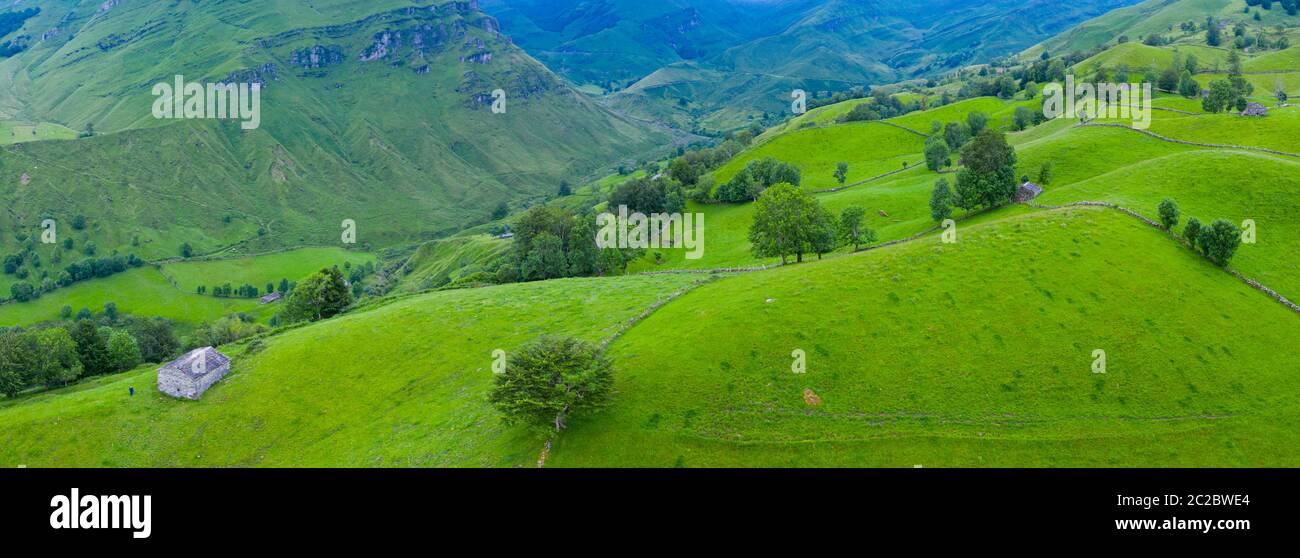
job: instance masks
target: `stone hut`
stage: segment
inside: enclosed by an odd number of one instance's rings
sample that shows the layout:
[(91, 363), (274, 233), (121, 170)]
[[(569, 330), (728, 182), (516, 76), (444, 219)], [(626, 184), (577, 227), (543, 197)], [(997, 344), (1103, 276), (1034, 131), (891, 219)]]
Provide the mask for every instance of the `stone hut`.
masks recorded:
[(204, 347), (190, 352), (158, 369), (157, 385), (160, 391), (173, 397), (197, 400), (213, 385), (228, 373), (230, 366), (229, 358), (212, 347)]
[(1251, 102), (1247, 104), (1246, 109), (1241, 112), (1241, 116), (1249, 116), (1260, 117), (1267, 116), (1267, 107), (1259, 103)]
[(1034, 199), (1040, 195), (1043, 191), (1042, 187), (1031, 182), (1024, 182), (1013, 196), (1012, 201), (1016, 203), (1023, 203)]
[(272, 303), (278, 301), (283, 297), (282, 293), (276, 292), (272, 292), (260, 298), (259, 303), (263, 305)]

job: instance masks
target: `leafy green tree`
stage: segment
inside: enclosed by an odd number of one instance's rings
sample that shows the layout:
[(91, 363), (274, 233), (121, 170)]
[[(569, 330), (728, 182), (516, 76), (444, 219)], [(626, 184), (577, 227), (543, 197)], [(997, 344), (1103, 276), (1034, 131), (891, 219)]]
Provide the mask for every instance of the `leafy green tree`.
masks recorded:
[(946, 125), (944, 129), (944, 139), (951, 151), (958, 151), (970, 139), (970, 133), (966, 125), (959, 122), (953, 122)]
[(533, 248), (521, 266), (521, 274), (524, 280), (528, 281), (552, 279), (567, 276), (568, 265), (560, 238), (548, 232), (544, 232), (533, 239)]
[(78, 346), (67, 330), (60, 328), (50, 328), (36, 332), (37, 356), (33, 369), (34, 380), (48, 387), (67, 385), (82, 375), (86, 368), (81, 359)]
[(611, 361), (595, 346), (573, 338), (543, 337), (512, 352), (507, 360), (505, 370), (496, 376), (488, 401), (502, 413), (506, 424), (524, 424), (532, 427), (552, 429), (556, 432), (563, 430), (569, 417), (577, 413), (606, 405), (611, 397), (614, 381)]
[(1199, 219), (1195, 217), (1190, 217), (1184, 229), (1184, 237), (1194, 250), (1199, 243), (1200, 233), (1203, 227)]
[(25, 281), (19, 281), (10, 285), (10, 295), (13, 300), (19, 302), (24, 302), (38, 298), (39, 294), (31, 284)]
[(79, 320), (71, 328), (69, 332), (71, 338), (75, 343), (77, 356), (84, 369), (84, 373), (88, 375), (99, 375), (113, 372), (106, 342), (95, 323), (91, 320)]
[(1158, 214), (1161, 222), (1167, 230), (1172, 231), (1174, 227), (1178, 225), (1180, 218), (1180, 210), (1177, 205), (1173, 200), (1166, 198), (1159, 203), (1158, 210)]
[(846, 183), (849, 168), (848, 163), (844, 162), (838, 162), (834, 176), (841, 187)]
[(1206, 228), (1201, 231), (1198, 239), (1204, 250), (1205, 254), (1211, 261), (1220, 266), (1226, 267), (1233, 257), (1241, 242), (1241, 232), (1235, 224), (1221, 219), (1216, 219)]
[(862, 244), (867, 244), (875, 241), (876, 235), (874, 231), (864, 225), (866, 210), (859, 206), (851, 206), (844, 209), (840, 216), (839, 229), (840, 238), (846, 244), (852, 245), (855, 253)]
[(810, 251), (817, 254), (819, 260), (825, 254), (835, 251), (840, 246), (838, 224), (833, 215), (830, 211), (819, 205), (814, 211), (812, 222), (813, 228), (810, 247)]
[(985, 113), (978, 111), (973, 111), (967, 115), (967, 125), (971, 136), (977, 136), (985, 130), (989, 121), (989, 116)]
[(1051, 181), (1052, 178), (1053, 166), (1051, 161), (1045, 161), (1040, 168), (1038, 178), (1038, 184), (1044, 186), (1048, 185)]
[(29, 385), (37, 356), (38, 348), (33, 334), (15, 329), (0, 332), (0, 392), (11, 398), (15, 396)]
[(590, 276), (595, 274), (597, 267), (596, 263), (599, 249), (595, 243), (596, 234), (593, 216), (580, 217), (573, 230), (568, 254), (569, 276)]
[(59, 316), (63, 319), (67, 319), (71, 317), (73, 310), (70, 305), (64, 305), (60, 310)]
[(1014, 110), (1013, 117), (1013, 128), (1018, 131), (1024, 130), (1030, 127), (1033, 122), (1033, 112), (1028, 108), (1023, 106), (1019, 106)]
[(926, 162), (927, 168), (932, 171), (938, 171), (951, 164), (950, 156), (951, 152), (947, 143), (941, 136), (932, 136), (926, 140), (924, 148), (924, 155)]
[(192, 257), (193, 253), (192, 246), (188, 243), (183, 243), (180, 248), (180, 255), (184, 258), (188, 258)]
[(494, 208), (490, 216), (492, 220), (499, 220), (504, 218), (509, 215), (509, 205), (504, 201), (502, 201)]
[(1235, 101), (1237, 94), (1230, 81), (1225, 80), (1212, 80), (1209, 85), (1209, 93), (1203, 98), (1202, 107), (1206, 112), (1214, 113), (1218, 113), (1231, 108)]
[(285, 306), (282, 317), (286, 322), (316, 321), (332, 317), (342, 312), (353, 303), (352, 296), (340, 271), (336, 268), (325, 268), (304, 280), (294, 288)]
[(558, 197), (566, 197), (572, 195), (572, 190), (571, 186), (566, 179), (560, 182), (559, 188), (557, 193)]
[(1185, 97), (1190, 98), (1197, 96), (1200, 92), (1200, 85), (1194, 78), (1191, 73), (1185, 70), (1182, 74), (1180, 78), (1177, 91), (1181, 95)]
[(819, 204), (812, 196), (790, 184), (777, 184), (766, 190), (755, 204), (754, 219), (749, 231), (749, 237), (754, 255), (761, 257), (781, 257), (783, 263), (788, 263), (788, 255), (795, 254), (797, 261), (801, 262), (803, 254), (810, 251), (815, 233), (814, 220)]
[(111, 301), (105, 303), (103, 308), (103, 312), (104, 316), (108, 318), (110, 322), (115, 322), (118, 317), (118, 311), (116, 303)]
[(135, 319), (129, 326), (129, 330), (136, 342), (144, 362), (160, 363), (171, 359), (179, 352), (180, 344), (175, 335), (170, 322), (162, 318)]
[(1212, 16), (1208, 16), (1206, 22), (1206, 41), (1209, 46), (1220, 46), (1222, 39), (1218, 23)]
[(141, 352), (136, 341), (126, 330), (115, 330), (110, 336), (108, 342), (108, 351), (111, 368), (115, 371), (125, 371), (133, 369), (141, 364), (142, 360)]
[(612, 212), (617, 212), (620, 206), (627, 206), (630, 212), (640, 212), (647, 215), (654, 213), (664, 212), (667, 199), (666, 192), (663, 181), (646, 178), (636, 178), (625, 182), (617, 187), (610, 195), (608, 206)]
[(1007, 142), (1004, 134), (991, 130), (985, 130), (963, 150), (963, 160), (966, 166), (958, 175), (956, 191), (956, 204), (960, 207), (968, 210), (980, 207), (994, 207), (1006, 203), (1014, 193), (1017, 185), (1014, 169), (1017, 160), (1015, 150)]
[(935, 183), (929, 203), (932, 219), (937, 222), (941, 222), (952, 217), (954, 200), (954, 195), (947, 180), (941, 178)]

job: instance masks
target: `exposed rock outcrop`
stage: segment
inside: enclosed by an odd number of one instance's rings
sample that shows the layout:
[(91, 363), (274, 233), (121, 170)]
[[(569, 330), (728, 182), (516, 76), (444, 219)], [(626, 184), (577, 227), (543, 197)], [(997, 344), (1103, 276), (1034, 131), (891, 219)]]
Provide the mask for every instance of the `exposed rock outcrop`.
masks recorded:
[(344, 62), (345, 55), (341, 48), (329, 46), (317, 45), (311, 47), (294, 51), (290, 55), (290, 64), (308, 69), (318, 69)]

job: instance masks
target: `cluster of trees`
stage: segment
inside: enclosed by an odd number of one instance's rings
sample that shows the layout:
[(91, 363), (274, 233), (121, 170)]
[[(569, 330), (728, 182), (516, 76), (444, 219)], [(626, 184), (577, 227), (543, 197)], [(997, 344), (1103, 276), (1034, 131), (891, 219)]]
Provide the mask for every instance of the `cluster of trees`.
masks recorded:
[(567, 277), (617, 274), (623, 272), (630, 260), (640, 255), (640, 250), (611, 248), (599, 249), (596, 245), (596, 219), (593, 213), (579, 215), (563, 207), (535, 206), (520, 216), (515, 223), (512, 254), (497, 270), (496, 279), (498, 283), (542, 280)]
[[(955, 207), (967, 210), (996, 207), (1005, 203), (1015, 194), (1017, 187), (1014, 170), (1017, 159), (1014, 149), (1007, 142), (1004, 134), (990, 129), (985, 129), (960, 151), (964, 166), (957, 176), (956, 191), (952, 189), (947, 179), (941, 179), (935, 184), (929, 204), (932, 218), (936, 221), (942, 221), (951, 217)], [(1045, 183), (1050, 180), (1051, 170), (1050, 164), (1045, 163), (1040, 172), (1040, 182)], [(930, 156), (929, 145), (927, 141), (927, 160)]]
[(680, 183), (682, 192), (687, 198), (699, 202), (712, 201), (714, 185), (711, 180), (706, 179), (707, 174), (724, 164), (750, 144), (755, 134), (751, 131), (745, 131), (739, 135), (728, 139), (716, 146), (685, 150), (668, 165), (667, 176)]
[[(1300, 8), (1300, 3), (1295, 0), (1279, 0), (1278, 2), (1281, 8), (1289, 15), (1293, 16), (1297, 15), (1298, 8)], [(1246, 0), (1247, 7), (1246, 12), (1252, 7), (1260, 7), (1265, 10), (1272, 10), (1273, 0)]]
[(1200, 86), (1193, 76), (1198, 70), (1198, 60), (1194, 54), (1190, 54), (1184, 59), (1180, 53), (1176, 52), (1171, 65), (1165, 68), (1156, 76), (1154, 67), (1149, 67), (1143, 79), (1143, 83), (1152, 82), (1157, 89), (1169, 92), (1175, 92), (1185, 97), (1191, 98), (1197, 96), (1200, 92)]
[[(1225, 268), (1234, 256), (1242, 241), (1242, 232), (1235, 224), (1224, 219), (1217, 219), (1205, 226), (1197, 217), (1191, 217), (1185, 225), (1183, 236), (1192, 248), (1197, 250), (1214, 263)], [(1181, 220), (1181, 212), (1175, 201), (1166, 198), (1158, 206), (1159, 219), (1165, 228), (1172, 232)]]
[[(968, 114), (965, 122), (950, 122), (945, 125), (937, 121), (932, 123), (929, 137), (927, 138), (923, 152), (927, 166), (930, 170), (937, 171), (953, 165), (952, 154), (960, 152), (964, 146), (968, 144), (972, 138), (977, 136), (986, 130), (990, 119), (988, 115), (982, 112), (975, 111)], [(1029, 118), (1026, 126), (1035, 122), (1029, 115), (1019, 115), (1023, 119)]]
[[(86, 258), (70, 264), (57, 274), (57, 279), (50, 275), (50, 270), (41, 270), (41, 280), (35, 284), (24, 280), (13, 283), (10, 288), (10, 298), (18, 302), (33, 300), (59, 287), (65, 287), (84, 280), (107, 277), (131, 268), (143, 266), (144, 262), (133, 254), (126, 256), (115, 256), (96, 258)], [(38, 254), (34, 252), (26, 252), (18, 254), (11, 254), (4, 259), (4, 269), (7, 274), (13, 274), (20, 279), (27, 279), (30, 275), (23, 266), (25, 262), (38, 270), (42, 265)], [(61, 259), (56, 250), (54, 259), (57, 264)]]
[(79, 378), (131, 370), (145, 362), (163, 362), (177, 355), (180, 345), (175, 336), (170, 322), (160, 318), (132, 318), (120, 319), (109, 308), (98, 320), (88, 316), (67, 325), (55, 325), (29, 329), (13, 328), (0, 330), (0, 392), (11, 397), (26, 389), (39, 386), (56, 387), (67, 385)]
[(1249, 95), (1254, 93), (1254, 86), (1243, 77), (1240, 56), (1237, 50), (1233, 49), (1229, 55), (1229, 72), (1227, 80), (1215, 80), (1210, 82), (1207, 95), (1202, 99), (1202, 108), (1207, 112), (1215, 113), (1234, 109), (1240, 111), (1247, 109)]
[(764, 191), (775, 184), (786, 183), (798, 186), (801, 182), (801, 170), (794, 166), (769, 157), (750, 162), (726, 183), (719, 185), (714, 196), (717, 201), (728, 202), (744, 202), (757, 200)]
[(226, 316), (213, 322), (203, 324), (194, 331), (190, 341), (190, 346), (197, 347), (218, 346), (228, 344), (264, 332), (266, 328), (260, 324), (255, 323), (254, 318), (244, 313), (238, 313)]
[(857, 105), (839, 120), (843, 122), (871, 121), (891, 118), (924, 109), (925, 105), (920, 99), (905, 103), (898, 97), (888, 94), (882, 88), (873, 88), (870, 102), (865, 102)]
[(754, 220), (748, 233), (754, 255), (761, 257), (779, 257), (787, 264), (789, 256), (794, 255), (797, 262), (802, 262), (805, 253), (815, 253), (820, 257), (844, 245), (852, 245), (856, 251), (859, 246), (874, 242), (877, 234), (863, 223), (866, 212), (862, 207), (847, 207), (838, 219), (812, 196), (789, 183), (779, 183), (764, 191), (755, 204)]
[(196, 292), (199, 294), (205, 294), (210, 292), (214, 297), (223, 298), (257, 298), (261, 296), (261, 292), (258, 287), (249, 284), (245, 284), (235, 288), (231, 283), (224, 283), (224, 284), (212, 286), (210, 290), (207, 286), (198, 286)]
[(643, 177), (628, 180), (614, 189), (609, 196), (608, 208), (627, 206), (631, 212), (640, 212), (646, 214), (667, 212), (672, 213), (680, 212), (685, 207), (685, 198), (684, 187), (681, 182), (669, 176), (656, 179)]

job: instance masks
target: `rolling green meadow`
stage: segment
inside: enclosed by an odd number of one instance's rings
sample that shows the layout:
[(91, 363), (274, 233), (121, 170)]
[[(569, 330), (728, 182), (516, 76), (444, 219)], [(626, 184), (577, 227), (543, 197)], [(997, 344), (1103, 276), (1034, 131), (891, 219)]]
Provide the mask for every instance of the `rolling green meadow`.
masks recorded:
[[(1268, 116), (1205, 112), (1200, 99), (1159, 92), (1148, 136), (1126, 119), (1050, 120), (1015, 131), (1016, 109), (1042, 110), (1038, 91), (970, 95), (939, 106), (964, 85), (1074, 54), (1071, 72), (1167, 65), (1190, 53), (1200, 60), (1199, 84), (1223, 78), (1229, 52), (1178, 26), (1212, 16), (1300, 40), (1300, 20), (1275, 7), (1253, 21), (1242, 0), (1153, 0), (1109, 3), (1089, 20), (1070, 7), (1032, 30), (982, 15), (930, 37), (898, 21), (873, 55), (822, 68), (761, 50), (757, 45), (849, 49), (842, 21), (879, 34), (887, 27), (856, 8), (832, 21), (791, 10), (747, 25), (787, 25), (766, 41), (722, 33), (717, 13), (701, 13), (698, 32), (639, 26), (659, 8), (619, 2), (595, 20), (583, 11), (567, 24), (609, 24), (595, 36), (539, 16), (530, 0), (489, 15), (470, 2), (383, 2), (277, 0), (265, 6), (228, 2), (211, 12), (158, 3), (100, 13), (72, 1), (44, 11), (28, 25), (80, 22), (85, 29), (0, 60), (0, 157), (0, 252), (31, 252), (45, 264), (18, 266), (38, 278), (74, 262), (91, 242), (102, 255), (139, 255), (143, 266), (49, 290), (33, 301), (0, 303), (0, 329), (71, 325), (62, 308), (171, 319), (181, 337), (230, 315), (244, 315), (259, 332), (218, 347), (233, 360), (232, 371), (198, 401), (176, 400), (156, 390), (158, 362), (0, 399), (0, 467), (540, 467), (956, 467), (1300, 467), (1299, 311), (1249, 283), (1300, 302), (1300, 107), (1271, 98), (1275, 81), (1300, 96), (1300, 46), (1243, 52), (1243, 68)], [(780, 257), (757, 256), (749, 239), (759, 203), (723, 203), (696, 192), (682, 204), (704, 221), (704, 257), (687, 260), (682, 249), (652, 248), (601, 276), (514, 281), (503, 266), (550, 264), (522, 257), (524, 243), (500, 235), (547, 211), (603, 212), (612, 193), (633, 178), (657, 185), (687, 150), (720, 143), (757, 124), (766, 128), (731, 159), (709, 165), (697, 184), (723, 184), (755, 160), (773, 158), (800, 168), (802, 192), (835, 216), (858, 206), (877, 240), (780, 266)], [(494, 358), (553, 335), (599, 345), (614, 367), (609, 405), (575, 413), (561, 432), (509, 424), (491, 402)], [(933, 125), (964, 121), (976, 111), (1015, 149), (1014, 173), (1044, 187), (1034, 201), (955, 211), (947, 237), (928, 204), (937, 181), (957, 182), (959, 169), (927, 170), (923, 150)], [(149, 49), (177, 57), (195, 75), (257, 70), (269, 80), (265, 129), (250, 134), (231, 122), (158, 122), (139, 116), (140, 90), (160, 76)], [(287, 304), (198, 294), (198, 287), (297, 282), (332, 267), (374, 269), (339, 315), (289, 325), (276, 316)], [(881, 83), (930, 108), (879, 121), (841, 122), (862, 98), (788, 115), (766, 106), (792, 83), (840, 91), (830, 71)], [(1183, 243), (1181, 236), (1190, 217), (1254, 226), (1255, 241), (1241, 244), (1225, 270)], [(428, 53), (405, 42), (366, 62), (389, 29), (451, 29)], [(153, 20), (164, 29), (207, 29), (172, 45), (156, 36), (107, 48), (94, 46)], [(87, 223), (62, 229), (75, 247), (35, 243), (38, 222), (75, 216)], [(1104, 201), (1153, 220), (1165, 198), (1182, 210), (1170, 232), (1114, 208), (1071, 204)], [(325, 45), (347, 54), (320, 68), (298, 65), (300, 49)], [(642, 34), (699, 48), (696, 58), (642, 47)], [(509, 113), (494, 116), (480, 96), (500, 84), (510, 93)], [(961, 46), (973, 28), (1016, 35), (980, 47)], [(591, 61), (566, 49), (603, 48), (626, 57)], [(356, 219), (359, 243), (339, 244), (342, 219)], [(97, 62), (121, 71), (78, 81)], [(843, 189), (833, 174), (839, 162), (850, 166)], [(544, 231), (565, 239), (575, 220)], [(301, 20), (269, 12), (306, 7)], [(20, 279), (0, 275), (0, 297)], [(1153, 33), (1169, 44), (1142, 44)]]

